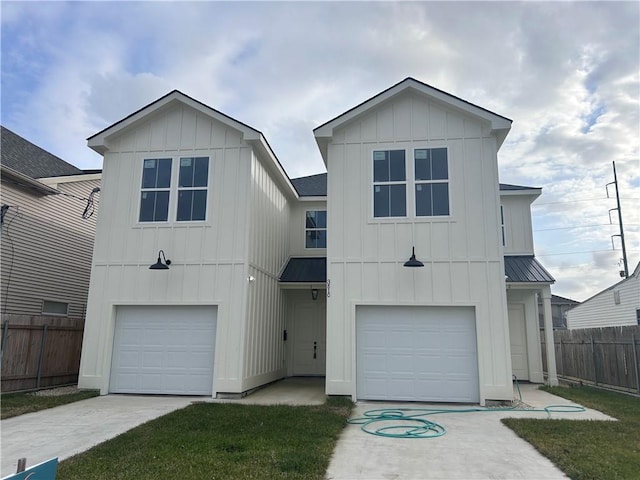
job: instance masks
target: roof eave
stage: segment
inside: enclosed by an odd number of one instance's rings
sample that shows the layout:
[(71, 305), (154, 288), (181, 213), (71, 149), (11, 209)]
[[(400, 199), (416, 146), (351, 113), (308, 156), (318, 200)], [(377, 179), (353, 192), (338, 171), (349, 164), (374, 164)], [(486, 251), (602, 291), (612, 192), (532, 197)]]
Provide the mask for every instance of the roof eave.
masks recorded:
[(59, 191), (13, 169), (1, 164), (0, 169), (3, 176), (13, 180), (17, 184), (24, 186), (32, 190), (34, 190), (38, 193), (44, 195), (50, 195), (59, 194)]

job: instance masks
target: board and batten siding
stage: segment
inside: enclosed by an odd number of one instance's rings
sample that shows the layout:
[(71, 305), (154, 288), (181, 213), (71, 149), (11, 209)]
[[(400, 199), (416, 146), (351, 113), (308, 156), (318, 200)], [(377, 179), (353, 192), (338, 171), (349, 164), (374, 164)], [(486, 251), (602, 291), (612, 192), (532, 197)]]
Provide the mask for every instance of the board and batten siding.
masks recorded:
[[(625, 281), (598, 294), (566, 312), (567, 329), (591, 328), (634, 325), (638, 325), (637, 312), (640, 308), (640, 276), (636, 273)], [(616, 297), (620, 299), (616, 304)]]
[(505, 242), (504, 253), (507, 255), (534, 255), (533, 237), (530, 206), (531, 200), (531, 196), (519, 195), (501, 195), (500, 201), (503, 207), (503, 211), (505, 227)]
[[(214, 392), (240, 392), (242, 388), (242, 357), (248, 277), (248, 194), (251, 175), (252, 149), (242, 138), (240, 132), (180, 103), (155, 113), (145, 120), (124, 130), (115, 138), (108, 139), (108, 151), (104, 158), (102, 195), (103, 207), (99, 213), (79, 383), (82, 388), (97, 388), (107, 394), (112, 352), (112, 342), (117, 305), (217, 305), (217, 317)], [(138, 215), (143, 159), (181, 156), (208, 156), (210, 160), (206, 222), (138, 223)], [(168, 271), (151, 271), (148, 267), (155, 262), (160, 248), (173, 263)]]
[[(2, 313), (28, 315), (42, 315), (43, 300), (68, 303), (68, 317), (84, 318), (86, 308), (96, 221), (96, 215), (85, 220), (81, 217), (87, 202), (80, 199), (87, 198), (93, 189), (100, 186), (100, 179), (93, 179), (62, 183), (55, 187), (61, 192), (78, 197), (74, 198), (63, 195), (35, 195), (8, 182), (2, 181), (2, 204), (11, 205), (5, 216), (1, 244), (2, 273), (1, 277)], [(99, 209), (97, 196), (95, 200), (95, 211)]]
[[(503, 256), (500, 237), (497, 142), (487, 126), (474, 118), (413, 93), (406, 91), (337, 129), (328, 145), (328, 278), (331, 287), (328, 293), (327, 370), (327, 393), (355, 395), (355, 305), (376, 305), (473, 306), (475, 310), (481, 399), (510, 399), (512, 394)], [(374, 149), (407, 149), (407, 158), (412, 159), (412, 149), (444, 147), (448, 148), (450, 205), (450, 217), (374, 219), (372, 212), (372, 153)], [(425, 264), (424, 268), (402, 268), (415, 244), (416, 257)], [(414, 176), (408, 161), (407, 178)]]
[(253, 154), (251, 162), (251, 179), (250, 190), (247, 194), (250, 202), (249, 225), (249, 280), (247, 299), (247, 319), (244, 334), (244, 345), (243, 392), (286, 376), (286, 367), (283, 338), (285, 319), (285, 296), (278, 283), (279, 274), (288, 257), (289, 241), (290, 202), (259, 158)]

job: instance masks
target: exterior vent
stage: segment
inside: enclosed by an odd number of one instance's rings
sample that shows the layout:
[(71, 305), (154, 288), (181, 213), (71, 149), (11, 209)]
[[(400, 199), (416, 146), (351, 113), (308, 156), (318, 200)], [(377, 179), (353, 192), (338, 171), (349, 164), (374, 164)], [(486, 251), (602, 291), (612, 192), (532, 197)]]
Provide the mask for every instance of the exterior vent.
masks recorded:
[(621, 304), (620, 303), (620, 294), (619, 290), (614, 290), (613, 294), (614, 302), (617, 305)]

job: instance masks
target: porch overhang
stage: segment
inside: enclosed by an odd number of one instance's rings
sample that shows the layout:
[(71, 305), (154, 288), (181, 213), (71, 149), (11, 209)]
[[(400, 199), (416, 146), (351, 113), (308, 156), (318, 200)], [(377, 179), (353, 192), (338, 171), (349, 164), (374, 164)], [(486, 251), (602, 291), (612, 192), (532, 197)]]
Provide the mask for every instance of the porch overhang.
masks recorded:
[(326, 257), (291, 257), (288, 261), (280, 276), (279, 281), (281, 287), (290, 289), (309, 288), (315, 288), (322, 289), (326, 288), (326, 280), (327, 276), (326, 267)]
[(543, 266), (537, 261), (535, 256), (504, 256), (506, 287), (529, 288), (540, 288), (541, 286), (554, 284), (555, 280)]

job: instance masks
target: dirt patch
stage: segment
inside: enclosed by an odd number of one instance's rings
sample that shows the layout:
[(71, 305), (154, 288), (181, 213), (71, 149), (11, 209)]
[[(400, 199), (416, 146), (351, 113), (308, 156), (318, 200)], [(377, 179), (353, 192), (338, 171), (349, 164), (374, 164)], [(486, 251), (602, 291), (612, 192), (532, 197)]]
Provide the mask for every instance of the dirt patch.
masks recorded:
[(71, 385), (67, 386), (46, 389), (31, 393), (31, 395), (46, 397), (49, 396), (58, 396), (78, 393), (81, 391), (77, 387), (77, 385)]

